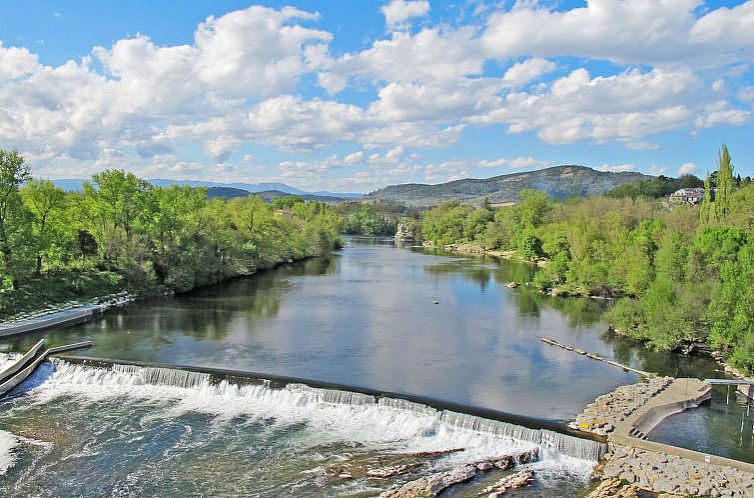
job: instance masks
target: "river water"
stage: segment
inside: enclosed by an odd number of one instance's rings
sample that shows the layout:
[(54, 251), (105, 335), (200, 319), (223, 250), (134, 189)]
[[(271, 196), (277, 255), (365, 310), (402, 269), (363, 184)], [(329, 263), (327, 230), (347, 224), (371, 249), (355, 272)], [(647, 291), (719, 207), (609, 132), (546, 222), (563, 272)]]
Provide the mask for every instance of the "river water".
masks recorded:
[[(96, 345), (80, 355), (155, 363), (226, 368), (305, 378), (423, 396), (554, 421), (571, 419), (598, 395), (637, 380), (635, 374), (541, 343), (539, 336), (550, 337), (649, 371), (679, 376), (712, 373), (715, 365), (706, 360), (656, 354), (607, 334), (599, 321), (605, 305), (599, 301), (545, 297), (523, 287), (508, 289), (507, 281), (527, 282), (533, 271), (528, 265), (428, 253), (416, 248), (396, 248), (390, 241), (352, 238), (343, 250), (329, 258), (308, 260), (179, 296), (154, 300), (107, 313), (102, 319), (63, 330), (55, 330), (20, 338), (9, 345), (22, 351), (43, 336), (51, 346), (90, 338)], [(139, 370), (104, 370), (61, 363), (48, 365), (10, 399), (0, 403), (0, 474), (0, 490), (27, 495), (230, 495), (373, 496), (390, 485), (466, 462), (540, 444), (459, 427), (428, 411), (369, 404), (334, 404), (311, 392), (223, 383), (214, 386), (201, 377), (188, 385), (151, 381)], [(536, 485), (513, 496), (574, 496), (586, 489), (592, 462), (550, 451), (542, 445)], [(402, 460), (410, 453), (465, 448), (445, 457), (425, 457), (418, 471), (389, 482), (363, 477), (364, 470)], [(461, 497), (500, 475), (491, 475), (456, 492)], [(339, 465), (353, 474), (353, 479), (337, 478)]]

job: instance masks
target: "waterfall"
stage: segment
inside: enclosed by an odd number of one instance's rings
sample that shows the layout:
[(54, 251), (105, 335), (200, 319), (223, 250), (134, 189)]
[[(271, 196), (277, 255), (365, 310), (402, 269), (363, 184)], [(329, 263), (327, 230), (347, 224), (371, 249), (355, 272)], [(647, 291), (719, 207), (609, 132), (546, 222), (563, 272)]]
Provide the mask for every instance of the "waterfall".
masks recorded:
[(378, 401), (379, 405), (402, 411), (405, 411), (420, 414), (438, 417), (438, 412), (436, 409), (426, 405), (398, 398), (380, 397)]
[(78, 386), (85, 393), (96, 396), (98, 391), (86, 386), (97, 386), (105, 395), (109, 392), (108, 385), (119, 386), (125, 389), (153, 386), (164, 386), (189, 389), (181, 395), (186, 410), (198, 409), (259, 416), (264, 419), (307, 420), (316, 420), (330, 429), (335, 417), (339, 420), (334, 427), (345, 433), (358, 429), (360, 437), (397, 437), (401, 434), (428, 435), (445, 434), (454, 439), (480, 436), (491, 444), (490, 448), (500, 448), (515, 442), (536, 445), (546, 454), (559, 454), (594, 463), (604, 455), (605, 444), (544, 429), (533, 429), (510, 423), (447, 410), (439, 410), (424, 404), (403, 399), (335, 389), (314, 387), (301, 383), (289, 383), (283, 388), (272, 388), (268, 380), (256, 379), (253, 383), (240, 385), (226, 380), (219, 381), (210, 374), (176, 369), (113, 364), (110, 369), (94, 368), (77, 365), (61, 360), (54, 360), (58, 374), (58, 388)]
[(316, 400), (321, 402), (348, 405), (356, 405), (358, 406), (376, 404), (376, 397), (369, 395), (355, 392), (320, 388), (314, 388), (304, 384), (292, 384), (287, 384), (286, 389), (291, 391), (301, 393)]
[(543, 429), (532, 429), (509, 423), (446, 410), (442, 413), (441, 420), (449, 425), (479, 432), (488, 432), (502, 437), (531, 442), (545, 449), (584, 460), (597, 461), (604, 455), (606, 449), (603, 443), (559, 433)]
[(209, 386), (211, 377), (209, 374), (169, 368), (145, 367), (141, 367), (133, 365), (112, 364), (112, 372), (134, 375), (141, 378), (144, 384), (163, 385), (187, 388)]

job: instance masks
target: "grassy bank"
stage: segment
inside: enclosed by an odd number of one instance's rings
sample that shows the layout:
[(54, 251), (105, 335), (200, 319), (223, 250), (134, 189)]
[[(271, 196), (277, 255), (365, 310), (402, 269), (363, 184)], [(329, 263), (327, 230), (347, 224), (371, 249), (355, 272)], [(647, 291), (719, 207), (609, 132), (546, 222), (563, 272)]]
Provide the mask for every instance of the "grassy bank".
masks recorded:
[(92, 270), (72, 270), (30, 280), (20, 289), (5, 289), (0, 292), (0, 322), (22, 313), (31, 313), (58, 306), (62, 304), (76, 301), (81, 302), (87, 302), (100, 297), (113, 294), (127, 290), (124, 278), (119, 274), (112, 272)]

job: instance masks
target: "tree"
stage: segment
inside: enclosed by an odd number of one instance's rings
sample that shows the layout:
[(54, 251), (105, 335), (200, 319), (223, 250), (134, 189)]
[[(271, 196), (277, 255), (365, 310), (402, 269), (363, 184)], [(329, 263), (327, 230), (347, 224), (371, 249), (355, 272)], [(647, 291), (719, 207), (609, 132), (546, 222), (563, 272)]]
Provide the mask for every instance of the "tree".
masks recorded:
[(730, 211), (730, 204), (734, 189), (733, 167), (731, 157), (727, 147), (724, 143), (718, 156), (718, 168), (717, 187), (714, 204), (714, 216), (717, 221), (721, 221), (725, 219)]
[(150, 187), (148, 183), (122, 170), (107, 170), (92, 176), (94, 184), (84, 183), (83, 202), (81, 203), (80, 216), (88, 232), (93, 235), (98, 245), (101, 257), (108, 266), (117, 266), (135, 255), (131, 244), (145, 207), (146, 197), (145, 193)]
[(711, 176), (709, 172), (708, 172), (705, 179), (704, 188), (705, 192), (700, 209), (700, 222), (703, 224), (707, 224), (712, 221), (713, 213), (713, 190)]
[(18, 288), (22, 271), (24, 241), (28, 239), (28, 213), (23, 204), (19, 191), (22, 184), (31, 178), (30, 168), (21, 155), (16, 151), (7, 151), (0, 149), (0, 247), (2, 270), (10, 278), (13, 288)]
[(64, 191), (58, 188), (51, 182), (47, 180), (29, 180), (21, 191), (22, 196), (25, 205), (32, 215), (32, 228), (34, 236), (35, 256), (36, 263), (35, 268), (35, 274), (40, 275), (42, 270), (45, 254), (49, 254), (54, 245), (66, 244), (65, 228), (70, 226), (66, 219), (66, 196)]

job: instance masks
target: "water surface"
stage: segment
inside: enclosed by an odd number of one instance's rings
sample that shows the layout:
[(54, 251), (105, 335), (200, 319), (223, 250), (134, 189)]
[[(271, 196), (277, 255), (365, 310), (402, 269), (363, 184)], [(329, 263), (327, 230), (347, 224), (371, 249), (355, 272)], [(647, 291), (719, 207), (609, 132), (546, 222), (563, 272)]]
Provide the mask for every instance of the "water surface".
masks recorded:
[(314, 259), (174, 297), (139, 303), (107, 314), (103, 319), (60, 331), (48, 332), (22, 338), (13, 345), (22, 350), (43, 335), (53, 344), (92, 339), (96, 346), (78, 354), (159, 363), (218, 367), (292, 376), (427, 396), (529, 416), (565, 420), (573, 417), (597, 395), (637, 380), (636, 375), (542, 343), (538, 337), (545, 336), (630, 363), (644, 363), (640, 350), (608, 336), (599, 320), (605, 303), (581, 299), (548, 298), (523, 287), (508, 289), (505, 283), (530, 279), (532, 270), (528, 265), (429, 254), (368, 239), (350, 239), (346, 249), (328, 259)]
[[(589, 350), (641, 369), (674, 376), (713, 376), (715, 365), (710, 360), (653, 352), (607, 333), (600, 320), (607, 304), (603, 301), (546, 297), (523, 286), (509, 290), (508, 281), (527, 282), (534, 271), (529, 265), (453, 256), (408, 247), (398, 248), (388, 241), (352, 238), (341, 252), (325, 259), (313, 259), (178, 296), (137, 303), (79, 326), (20, 337), (8, 346), (23, 351), (44, 336), (52, 346), (91, 338), (96, 346), (77, 354), (145, 362), (227, 368), (297, 377), (419, 395), (551, 420), (570, 420), (598, 395), (638, 379), (634, 374), (540, 342), (540, 335)], [(382, 406), (334, 405), (293, 392), (200, 383), (188, 387), (149, 384), (143, 374), (49, 363), (10, 397), (0, 402), (0, 489), (7, 495), (54, 496), (72, 494), (91, 496), (169, 495), (268, 496), (374, 496), (388, 486), (477, 459), (531, 447), (529, 442), (450, 427), (432, 414)], [(578, 496), (586, 492), (592, 461), (576, 460), (544, 451), (534, 486), (510, 496)], [(406, 458), (405, 453), (461, 448), (466, 450), (446, 457), (425, 459), (421, 468), (390, 483), (358, 476), (351, 480), (337, 478), (340, 467), (358, 470)], [(484, 476), (447, 496), (463, 496), (501, 477), (500, 472)], [(694, 426), (702, 432), (711, 419)]]

